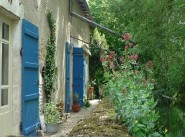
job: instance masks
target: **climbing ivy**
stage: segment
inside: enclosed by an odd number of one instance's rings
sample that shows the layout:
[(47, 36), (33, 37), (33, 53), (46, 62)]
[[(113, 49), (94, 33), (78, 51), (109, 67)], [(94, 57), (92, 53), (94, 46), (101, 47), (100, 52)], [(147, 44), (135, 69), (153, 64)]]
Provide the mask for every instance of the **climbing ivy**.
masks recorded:
[(55, 44), (56, 40), (56, 36), (55, 32), (56, 30), (55, 19), (54, 21), (53, 16), (51, 12), (48, 12), (47, 17), (48, 22), (50, 30), (50, 34), (47, 44), (46, 51), (45, 66), (44, 84), (44, 87), (46, 94), (47, 99), (49, 99), (51, 95), (51, 93), (55, 91), (55, 87), (54, 85), (56, 78), (57, 74), (57, 70), (55, 60), (56, 45)]

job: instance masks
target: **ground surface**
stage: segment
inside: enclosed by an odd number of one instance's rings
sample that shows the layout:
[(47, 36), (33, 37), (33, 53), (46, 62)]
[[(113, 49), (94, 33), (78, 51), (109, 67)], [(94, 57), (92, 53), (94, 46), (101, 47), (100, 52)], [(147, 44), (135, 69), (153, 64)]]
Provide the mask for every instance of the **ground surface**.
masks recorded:
[(91, 110), (89, 114), (75, 126), (68, 136), (69, 137), (130, 137), (128, 133), (127, 128), (122, 125), (117, 123), (115, 117), (115, 113), (112, 104), (109, 103), (109, 99), (107, 98), (103, 100), (95, 107), (95, 108)]
[(46, 134), (43, 136), (50, 137), (68, 137), (68, 135), (72, 129), (90, 113), (92, 109), (93, 109), (99, 104), (99, 100), (91, 100), (90, 103), (91, 103), (91, 107), (87, 108), (81, 108), (81, 110), (77, 113), (71, 112), (68, 116), (67, 121), (63, 123), (62, 124), (58, 133), (53, 135), (50, 135)]
[(101, 101), (97, 100), (90, 100), (91, 106), (92, 107), (86, 108), (82, 108), (79, 113), (74, 113), (72, 112), (67, 120), (67, 121), (62, 124), (58, 133), (54, 135), (47, 135), (47, 134), (44, 136), (51, 137), (130, 137), (128, 133), (127, 128), (122, 125), (117, 123), (115, 119), (115, 113), (112, 104), (109, 103), (109, 99), (107, 98)]

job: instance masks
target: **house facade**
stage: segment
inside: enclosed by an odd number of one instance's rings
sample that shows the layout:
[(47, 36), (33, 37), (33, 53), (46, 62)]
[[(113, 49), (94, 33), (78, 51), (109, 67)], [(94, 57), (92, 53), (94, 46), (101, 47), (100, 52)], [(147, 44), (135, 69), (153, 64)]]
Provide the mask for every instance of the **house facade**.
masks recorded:
[[(45, 64), (46, 47), (50, 32), (47, 19), (47, 14), (50, 10), (56, 22), (56, 54), (55, 59), (58, 72), (56, 83), (56, 90), (52, 95), (52, 100), (57, 103), (63, 101), (65, 105), (65, 111), (69, 112), (71, 108), (73, 91), (78, 92), (82, 98), (86, 95), (87, 89), (87, 82), (89, 78), (88, 73), (88, 65), (89, 63), (88, 58), (90, 54), (89, 49), (88, 51), (90, 40), (90, 28), (89, 24), (78, 19), (70, 15), (70, 10), (84, 17), (91, 19), (91, 18), (87, 4), (85, 0), (9, 0), (1, 0), (0, 3), (0, 124), (0, 136), (11, 135), (23, 135), (27, 136), (36, 134), (36, 130), (40, 128), (39, 108), (41, 112), (45, 97), (44, 93), (42, 71)], [(80, 105), (84, 105), (82, 101)]]

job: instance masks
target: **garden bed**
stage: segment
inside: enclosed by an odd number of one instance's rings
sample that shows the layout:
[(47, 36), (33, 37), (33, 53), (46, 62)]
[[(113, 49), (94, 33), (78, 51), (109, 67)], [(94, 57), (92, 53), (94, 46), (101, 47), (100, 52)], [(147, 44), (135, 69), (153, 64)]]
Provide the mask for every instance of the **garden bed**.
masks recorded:
[(124, 126), (116, 121), (115, 113), (113, 107), (113, 105), (109, 103), (109, 99), (107, 98), (106, 98), (102, 100), (100, 104), (96, 106), (97, 107), (93, 109), (86, 118), (81, 121), (75, 126), (71, 132), (70, 131), (69, 137), (79, 137), (77, 136), (84, 137), (82, 136), (89, 137), (87, 136), (97, 137), (101, 136), (106, 137), (130, 137), (129, 133), (128, 135), (128, 131), (127, 127)]

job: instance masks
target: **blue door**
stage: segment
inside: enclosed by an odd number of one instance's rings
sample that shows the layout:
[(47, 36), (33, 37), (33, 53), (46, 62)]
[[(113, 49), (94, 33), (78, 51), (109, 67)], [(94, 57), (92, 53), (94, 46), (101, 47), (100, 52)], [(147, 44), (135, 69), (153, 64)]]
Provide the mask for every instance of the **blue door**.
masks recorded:
[(39, 127), (40, 126), (39, 119), (39, 92), (38, 83), (39, 85), (38, 71), (39, 67), (38, 62), (38, 37), (39, 39), (38, 31), (38, 27), (37, 27), (31, 23), (23, 19), (22, 26), (22, 134), (25, 136), (36, 136), (36, 131)]
[(68, 113), (69, 113), (70, 109), (70, 46), (68, 42), (66, 42), (66, 86), (65, 101), (65, 112)]
[(80, 106), (83, 107), (83, 82), (84, 76), (83, 77), (84, 72), (83, 74), (84, 67), (83, 64), (84, 66), (83, 59), (83, 49), (81, 48), (73, 48), (73, 93), (75, 92), (79, 94), (80, 100)]

